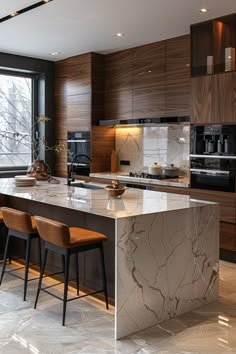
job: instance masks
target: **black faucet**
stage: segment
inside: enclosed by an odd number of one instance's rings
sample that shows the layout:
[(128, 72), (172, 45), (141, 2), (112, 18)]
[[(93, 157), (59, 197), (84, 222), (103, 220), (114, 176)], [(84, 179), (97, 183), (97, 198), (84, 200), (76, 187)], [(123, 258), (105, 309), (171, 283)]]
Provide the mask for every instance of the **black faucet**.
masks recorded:
[(87, 159), (91, 162), (92, 162), (91, 158), (88, 156), (84, 154), (79, 154), (75, 156), (72, 161), (69, 167), (68, 172), (67, 181), (67, 185), (69, 185), (74, 181), (74, 177), (73, 179), (72, 176), (73, 165), (75, 161), (76, 160), (82, 157), (86, 158)]

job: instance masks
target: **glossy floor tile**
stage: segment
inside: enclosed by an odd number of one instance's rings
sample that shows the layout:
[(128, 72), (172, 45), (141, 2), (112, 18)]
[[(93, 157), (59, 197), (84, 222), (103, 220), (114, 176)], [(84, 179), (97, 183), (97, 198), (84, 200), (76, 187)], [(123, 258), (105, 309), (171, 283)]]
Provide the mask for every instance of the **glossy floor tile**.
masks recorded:
[[(62, 313), (62, 303), (45, 293), (41, 292), (37, 309), (33, 310), (37, 281), (30, 282), (28, 286), (27, 302), (22, 301), (23, 288), (21, 280), (15, 278), (8, 273), (4, 279), (0, 291), (0, 353), (7, 354), (24, 353), (43, 354), (65, 354), (88, 353), (92, 354), (103, 353), (129, 354), (134, 353), (142, 354), (153, 353), (165, 354), (212, 353), (236, 353), (236, 265), (224, 262), (220, 263), (220, 295), (219, 300), (156, 326), (142, 331), (120, 341), (114, 341), (114, 319), (113, 310), (107, 311), (103, 303), (89, 299), (81, 299), (68, 303), (66, 323), (66, 327), (61, 327)], [(59, 296), (62, 292), (62, 285), (56, 291)], [(44, 280), (51, 284), (51, 279)], [(75, 292), (71, 288), (71, 296)]]

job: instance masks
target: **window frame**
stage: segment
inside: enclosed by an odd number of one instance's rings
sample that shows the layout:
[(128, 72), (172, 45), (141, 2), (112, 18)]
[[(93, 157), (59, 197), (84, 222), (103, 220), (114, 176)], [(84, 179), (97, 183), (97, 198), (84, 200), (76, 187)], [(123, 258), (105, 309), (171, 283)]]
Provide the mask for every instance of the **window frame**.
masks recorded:
[[(0, 68), (0, 75), (11, 76), (26, 78), (30, 78), (32, 81), (31, 103), (31, 121), (35, 128), (34, 128), (31, 139), (33, 139), (33, 135), (37, 130), (38, 132), (38, 126), (36, 118), (38, 109), (38, 90), (37, 86), (38, 76), (36, 73), (31, 73), (23, 71), (16, 70), (7, 70)], [(11, 172), (18, 171), (23, 172), (21, 171), (26, 171), (28, 167), (28, 165), (21, 165), (17, 166), (7, 166), (1, 167), (0, 165), (0, 174), (2, 174), (5, 172)], [(34, 158), (33, 144), (31, 146), (31, 159), (33, 162)]]

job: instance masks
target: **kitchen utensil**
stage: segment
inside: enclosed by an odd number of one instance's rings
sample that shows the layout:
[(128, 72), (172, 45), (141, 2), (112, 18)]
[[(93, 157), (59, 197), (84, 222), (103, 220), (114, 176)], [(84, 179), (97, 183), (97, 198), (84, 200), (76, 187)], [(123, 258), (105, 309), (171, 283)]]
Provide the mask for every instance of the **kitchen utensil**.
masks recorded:
[(164, 167), (164, 175), (167, 177), (178, 177), (179, 173), (179, 168), (175, 167), (174, 164), (171, 164)]
[(152, 175), (156, 175), (154, 176), (161, 175), (162, 175), (163, 170), (162, 166), (156, 163), (152, 164), (154, 165), (149, 166), (148, 171), (149, 169), (149, 174)]

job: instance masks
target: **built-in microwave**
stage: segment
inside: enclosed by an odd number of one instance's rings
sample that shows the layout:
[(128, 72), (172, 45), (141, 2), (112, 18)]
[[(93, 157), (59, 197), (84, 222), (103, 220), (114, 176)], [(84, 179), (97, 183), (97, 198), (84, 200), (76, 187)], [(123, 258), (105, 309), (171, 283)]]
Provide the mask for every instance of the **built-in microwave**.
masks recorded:
[(70, 171), (75, 175), (81, 175), (88, 176), (90, 172), (90, 163), (89, 159), (84, 156), (91, 157), (90, 148), (90, 132), (86, 131), (82, 132), (76, 131), (70, 132), (72, 131), (68, 132), (67, 143), (67, 149), (68, 153), (67, 162), (68, 170), (70, 167), (71, 163), (75, 157), (75, 156), (80, 155), (85, 155), (83, 156), (78, 158), (73, 164), (73, 171)]

